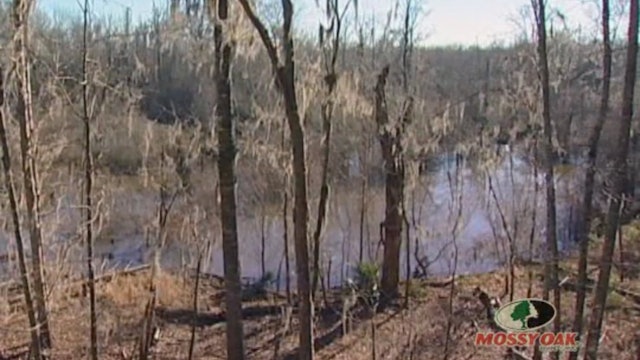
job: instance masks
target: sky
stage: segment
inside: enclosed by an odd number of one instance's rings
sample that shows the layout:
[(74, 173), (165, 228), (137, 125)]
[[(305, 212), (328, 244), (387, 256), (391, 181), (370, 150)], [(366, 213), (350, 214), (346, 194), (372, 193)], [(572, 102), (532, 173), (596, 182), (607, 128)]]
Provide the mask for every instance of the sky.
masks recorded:
[[(522, 22), (521, 11), (531, 0), (413, 0), (421, 4), (423, 9), (418, 26), (418, 32), (423, 39), (421, 43), (428, 46), (459, 45), (465, 46), (480, 45), (484, 46), (499, 42), (510, 42), (523, 30), (517, 24)], [(556, 9), (564, 15), (565, 23), (574, 28), (580, 26), (584, 29), (594, 29), (598, 15), (598, 10), (594, 0), (549, 0), (550, 9)], [(112, 16), (116, 18), (122, 18), (126, 8), (130, 6), (134, 21), (151, 15), (154, 0), (92, 0), (93, 4), (93, 13), (100, 17)], [(315, 7), (315, 0), (293, 0), (296, 13), (296, 24), (299, 29), (308, 29), (315, 32), (318, 27), (321, 11)], [(80, 0), (37, 0), (39, 8), (50, 14), (65, 16), (80, 15)], [(378, 21), (383, 21), (395, 2), (390, 0), (359, 0), (360, 14), (369, 18), (374, 17)], [(155, 0), (158, 6), (166, 6), (168, 0)]]

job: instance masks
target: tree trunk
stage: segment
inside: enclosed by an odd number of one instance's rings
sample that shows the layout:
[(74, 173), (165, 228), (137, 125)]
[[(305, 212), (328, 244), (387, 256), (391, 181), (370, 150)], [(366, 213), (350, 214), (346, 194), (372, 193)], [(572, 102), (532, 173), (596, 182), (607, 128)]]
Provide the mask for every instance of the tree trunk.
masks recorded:
[(85, 231), (85, 236), (87, 256), (87, 276), (89, 288), (90, 308), (90, 352), (92, 360), (98, 360), (98, 347), (97, 324), (95, 283), (94, 281), (93, 230), (92, 188), (93, 184), (93, 165), (91, 141), (91, 129), (89, 107), (89, 95), (87, 67), (88, 43), (89, 0), (85, 0), (83, 11), (83, 39), (82, 62), (82, 71), (83, 75), (82, 90), (83, 119), (84, 127), (84, 167), (85, 173), (84, 179), (85, 185), (84, 189)]
[[(313, 243), (314, 248), (313, 263), (314, 272), (313, 273), (312, 292), (315, 296), (317, 290), (318, 280), (321, 273), (319, 257), (320, 257), (320, 237), (324, 220), (325, 220), (329, 195), (328, 176), (328, 171), (330, 156), (330, 146), (332, 126), (332, 120), (334, 107), (333, 94), (337, 83), (338, 77), (336, 73), (336, 64), (340, 49), (342, 22), (346, 8), (340, 9), (339, 4), (339, 0), (326, 0), (327, 9), (331, 9), (330, 19), (334, 24), (331, 30), (330, 47), (330, 52), (324, 54), (324, 61), (326, 69), (324, 80), (326, 90), (325, 99), (321, 110), (323, 122), (324, 137), (323, 139), (324, 149), (322, 163), (322, 175), (320, 197), (318, 208), (318, 218), (314, 234)], [(325, 29), (321, 28), (320, 47), (324, 46), (323, 35)]]
[[(291, 306), (292, 301), (291, 297), (290, 274), (291, 274), (290, 265), (289, 236), (288, 210), (289, 208), (289, 175), (285, 172), (283, 184), (283, 190), (282, 194), (283, 198), (282, 214), (283, 224), (283, 245), (284, 249), (285, 271), (285, 284), (287, 300), (287, 304)], [(282, 134), (282, 151), (285, 152), (285, 140), (286, 128), (283, 121)]]
[(384, 229), (384, 250), (382, 270), (381, 289), (383, 297), (383, 304), (389, 300), (398, 296), (398, 286), (399, 282), (402, 223), (402, 216), (401, 212), (403, 196), (404, 175), (400, 160), (401, 153), (399, 150), (400, 134), (397, 130), (395, 135), (386, 128), (389, 121), (386, 100), (385, 88), (390, 67), (386, 65), (378, 76), (375, 91), (375, 119), (379, 132), (379, 139), (383, 156), (385, 169), (385, 217), (383, 225)]
[[(554, 167), (553, 130), (550, 111), (550, 98), (549, 73), (547, 53), (546, 34), (546, 13), (544, 0), (537, 0), (536, 19), (538, 39), (538, 64), (542, 90), (543, 122), (545, 157), (545, 181), (547, 210), (546, 217), (546, 231), (547, 253), (545, 264), (545, 285), (543, 295), (543, 299), (548, 300), (550, 291), (554, 288), (554, 305), (556, 309), (560, 309), (560, 292), (556, 285), (558, 282), (558, 254), (556, 232), (556, 213), (554, 175)], [(557, 314), (554, 320), (554, 331), (559, 331), (561, 315)]]
[(261, 236), (261, 248), (260, 252), (261, 260), (261, 275), (262, 279), (265, 279), (266, 273), (266, 231), (265, 227), (266, 217), (265, 204), (262, 202), (260, 226)]
[[(362, 176), (360, 192), (360, 200), (359, 223), (359, 251), (358, 262), (360, 265), (363, 261), (364, 255), (364, 232), (366, 209), (366, 199), (367, 183), (368, 171), (362, 171)], [(361, 158), (361, 164), (368, 160)], [(363, 165), (361, 169), (365, 168)]]
[[(326, 215), (329, 195), (328, 174), (328, 170), (330, 157), (331, 125), (333, 110), (333, 100), (331, 100), (337, 79), (335, 71), (335, 64), (333, 63), (329, 72), (325, 77), (326, 93), (327, 99), (322, 106), (322, 114), (324, 135), (323, 140), (324, 147), (323, 152), (321, 181), (320, 196), (318, 208), (318, 217), (315, 230), (313, 236), (313, 265), (312, 294), (316, 294), (320, 272), (320, 239), (323, 225)], [(335, 53), (339, 50), (336, 46)], [(339, 34), (337, 36), (339, 40)]]
[[(537, 143), (537, 133), (534, 137), (534, 142), (532, 147), (533, 157), (533, 169), (534, 193), (533, 198), (532, 221), (530, 230), (529, 234), (528, 251), (529, 259), (529, 263), (533, 263), (533, 248), (537, 225), (538, 201), (539, 188), (538, 177)], [(533, 271), (530, 267), (528, 274), (527, 296), (529, 299), (532, 295), (533, 281)]]
[(193, 313), (193, 317), (191, 327), (191, 334), (188, 355), (188, 360), (192, 360), (194, 352), (196, 335), (197, 323), (199, 307), (198, 305), (200, 277), (202, 261), (202, 257), (201, 254), (198, 258), (196, 266), (196, 277), (194, 287), (192, 309)]
[[(553, 131), (550, 109), (550, 85), (546, 38), (546, 12), (544, 0), (532, 0), (532, 5), (536, 19), (538, 63), (538, 75), (540, 80), (542, 91), (544, 146), (544, 157), (546, 200), (546, 240), (545, 269), (543, 299), (548, 301), (550, 292), (554, 289), (554, 298), (553, 303), (558, 312), (554, 320), (554, 331), (558, 332), (561, 324), (560, 303), (560, 290), (557, 286), (558, 282), (558, 254), (556, 230), (556, 206), (555, 201)], [(536, 346), (534, 358), (539, 359), (540, 354)], [(558, 359), (558, 351), (551, 354), (554, 359)]]
[(32, 5), (31, 0), (15, 0), (13, 10), (14, 28), (17, 35), (14, 42), (14, 63), (19, 92), (17, 104), (17, 113), (20, 131), (20, 146), (22, 159), (23, 183), (27, 208), (27, 220), (30, 237), (31, 250), (32, 254), (33, 292), (37, 315), (37, 322), (40, 327), (40, 337), (42, 349), (47, 349), (51, 347), (51, 342), (45, 296), (44, 271), (44, 262), (42, 250), (42, 238), (39, 209), (39, 193), (38, 176), (36, 164), (36, 146), (33, 142), (32, 135), (35, 125), (33, 120), (30, 69), (27, 53), (29, 33), (28, 20)]
[(24, 247), (24, 241), (22, 237), (19, 215), (18, 203), (16, 197), (15, 188), (11, 166), (11, 159), (4, 116), (4, 72), (0, 67), (0, 140), (4, 181), (4, 187), (7, 189), (14, 232), (18, 256), (18, 262), (27, 311), (30, 329), (31, 341), (31, 349), (33, 356), (37, 359), (41, 359), (40, 337), (37, 324), (36, 313), (32, 296), (29, 275)]
[(219, 189), (220, 193), (221, 209), (220, 219), (222, 226), (223, 256), (225, 283), (225, 296), (227, 323), (226, 329), (227, 341), (227, 358), (233, 360), (240, 360), (245, 358), (242, 317), (242, 293), (240, 277), (241, 271), (239, 259), (236, 209), (235, 176), (236, 146), (234, 141), (233, 122), (231, 111), (231, 86), (230, 82), (231, 46), (224, 38), (222, 22), (226, 21), (228, 17), (228, 0), (217, 0), (217, 17), (214, 30), (215, 42), (215, 73), (217, 96), (216, 108), (218, 147), (218, 168), (220, 183)]
[[(588, 163), (585, 178), (585, 190), (583, 199), (582, 224), (579, 229), (580, 249), (580, 253), (578, 267), (578, 285), (576, 297), (576, 311), (573, 324), (573, 331), (581, 335), (583, 327), (584, 308), (587, 292), (586, 284), (587, 282), (587, 267), (589, 244), (589, 232), (591, 227), (592, 211), (592, 203), (594, 188), (597, 154), (598, 156), (598, 145), (603, 126), (609, 111), (610, 84), (612, 65), (612, 52), (610, 40), (609, 7), (609, 0), (602, 0), (602, 19), (603, 55), (602, 61), (603, 67), (603, 81), (599, 114), (597, 121), (589, 140)], [(577, 351), (569, 354), (569, 360), (576, 360), (578, 355)]]
[(309, 264), (309, 256), (307, 238), (308, 212), (304, 134), (298, 108), (295, 83), (294, 46), (291, 31), (293, 12), (293, 5), (291, 0), (282, 0), (283, 18), (283, 61), (281, 66), (278, 52), (266, 28), (256, 15), (247, 0), (239, 0), (245, 13), (256, 29), (268, 53), (277, 80), (276, 83), (283, 97), (286, 117), (290, 131), (293, 160), (294, 192), (294, 245), (296, 261), (296, 273), (300, 311), (299, 316), (299, 360), (310, 360), (314, 357), (312, 320), (313, 316)]
[(586, 359), (593, 360), (597, 359), (597, 352), (609, 286), (611, 268), (615, 247), (616, 234), (619, 226), (620, 215), (619, 210), (624, 203), (623, 198), (625, 191), (625, 184), (628, 174), (628, 166), (627, 162), (629, 150), (630, 131), (633, 114), (634, 89), (636, 81), (638, 46), (638, 0), (630, 0), (627, 54), (620, 127), (614, 164), (613, 192), (607, 215), (604, 244), (600, 261), (600, 269), (596, 287), (594, 303), (589, 324), (589, 331), (586, 343)]
[[(304, 136), (300, 120), (295, 90), (293, 59), (293, 54), (287, 57), (285, 68), (279, 70), (285, 101), (285, 109), (289, 125), (291, 136), (293, 159), (294, 191), (294, 246), (296, 262), (296, 275), (300, 307), (299, 360), (313, 360), (312, 306), (309, 267), (309, 256), (307, 238), (308, 212)], [(293, 46), (291, 38), (288, 45)]]
[(285, 58), (283, 67), (278, 68), (277, 73), (285, 105), (285, 111), (291, 136), (293, 160), (294, 190), (294, 245), (296, 260), (296, 275), (300, 305), (299, 360), (312, 360), (314, 354), (313, 347), (312, 306), (309, 267), (309, 256), (307, 238), (308, 214), (306, 173), (304, 135), (299, 113), (296, 95), (293, 40), (290, 32), (293, 12), (293, 6), (290, 0), (282, 0), (284, 19), (285, 38), (284, 48)]

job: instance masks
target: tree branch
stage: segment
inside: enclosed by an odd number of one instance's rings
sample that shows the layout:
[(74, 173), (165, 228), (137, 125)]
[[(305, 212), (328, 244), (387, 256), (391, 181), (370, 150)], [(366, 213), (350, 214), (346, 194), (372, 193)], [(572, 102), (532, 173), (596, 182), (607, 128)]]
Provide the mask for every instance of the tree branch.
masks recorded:
[[(239, 0), (240, 3), (245, 13), (257, 31), (266, 49), (274, 70), (277, 70), (279, 66), (279, 62), (276, 48), (266, 28), (262, 22), (257, 16), (247, 0)], [(283, 5), (289, 1), (283, 0)], [(286, 20), (285, 23), (286, 26)]]

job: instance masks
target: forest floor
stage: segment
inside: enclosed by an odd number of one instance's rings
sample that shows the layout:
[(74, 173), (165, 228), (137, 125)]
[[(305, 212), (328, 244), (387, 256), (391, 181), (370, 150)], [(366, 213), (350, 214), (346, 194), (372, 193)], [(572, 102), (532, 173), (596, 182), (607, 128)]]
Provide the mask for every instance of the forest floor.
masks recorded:
[[(342, 359), (346, 360), (373, 359), (373, 349), (377, 359), (442, 359), (447, 352), (449, 359), (507, 359), (505, 348), (474, 347), (474, 338), (477, 331), (490, 330), (484, 307), (473, 291), (478, 286), (492, 296), (504, 295), (505, 271), (456, 277), (450, 318), (449, 312), (451, 288), (445, 279), (414, 280), (410, 282), (409, 309), (390, 308), (371, 319), (355, 316), (350, 332), (343, 336), (340, 310), (317, 310), (316, 333), (317, 359)], [(161, 273), (158, 278), (157, 341), (153, 347), (153, 359), (188, 359), (192, 324), (196, 323), (194, 359), (225, 359), (224, 321), (221, 308), (223, 294), (219, 280), (214, 277), (201, 278), (198, 316), (193, 316), (193, 295), (194, 281), (192, 277)], [(134, 359), (148, 292), (148, 270), (129, 275), (122, 275), (97, 284), (99, 335), (101, 359)], [(281, 295), (271, 294), (268, 299), (243, 303), (247, 359), (295, 359), (297, 341), (295, 314), (286, 320), (286, 302)], [(77, 296), (79, 291), (52, 291), (49, 299), (51, 328), (54, 344), (52, 360), (88, 358), (89, 318), (87, 297)], [(600, 359), (640, 360), (640, 299), (612, 291), (609, 296), (603, 328), (606, 334), (600, 345)], [(28, 337), (27, 322), (23, 313), (10, 314), (8, 306), (0, 307), (0, 359), (21, 359), (26, 357)], [(530, 271), (533, 276), (533, 297), (541, 297), (542, 269), (539, 265), (517, 266), (514, 299), (526, 297)], [(563, 288), (560, 314), (564, 329), (569, 330), (574, 314), (575, 293)], [(637, 274), (631, 274), (621, 282), (618, 271), (614, 269), (611, 287), (640, 294), (640, 279)], [(576, 259), (562, 261), (560, 278), (575, 279)], [(640, 261), (640, 241), (635, 239), (626, 246), (625, 253), (634, 255), (627, 260), (637, 265)], [(451, 321), (450, 342), (446, 344), (446, 332), (449, 317)], [(339, 304), (339, 293), (328, 296)], [(592, 258), (591, 263), (594, 267), (598, 259)], [(592, 272), (590, 276), (594, 280), (597, 272)], [(506, 296), (503, 303), (510, 299)]]

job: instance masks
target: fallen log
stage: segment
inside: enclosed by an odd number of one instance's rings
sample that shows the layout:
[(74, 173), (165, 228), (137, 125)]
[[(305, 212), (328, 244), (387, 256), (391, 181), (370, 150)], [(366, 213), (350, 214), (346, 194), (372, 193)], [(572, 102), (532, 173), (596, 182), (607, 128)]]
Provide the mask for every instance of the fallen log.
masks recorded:
[[(213, 273), (212, 273), (203, 272), (199, 275), (201, 280), (217, 281), (218, 282), (222, 285), (224, 284), (224, 277)], [(194, 278), (196, 277), (196, 272), (193, 268), (188, 270), (190, 276)]]
[[(640, 293), (637, 293), (630, 290), (618, 287), (614, 287), (610, 286), (609, 289), (614, 292), (630, 300), (636, 304), (640, 305)], [(565, 290), (572, 291), (576, 291), (581, 286), (575, 282), (571, 281), (568, 276), (560, 282), (559, 286)], [(587, 291), (591, 291), (595, 286), (595, 281), (589, 278), (586, 284), (585, 284)]]
[[(271, 298), (272, 299), (287, 299), (286, 295), (279, 292), (267, 289), (267, 287), (258, 284), (250, 283), (242, 284), (243, 301), (262, 300)], [(217, 283), (215, 285), (221, 288), (224, 286), (224, 277), (213, 273), (200, 273), (200, 280), (206, 280)], [(192, 269), (189, 269), (189, 276), (195, 278), (196, 274)], [(220, 298), (224, 297), (224, 290), (220, 291), (217, 296)]]
[[(6, 289), (7, 301), (11, 309), (15, 312), (20, 307), (23, 302), (24, 297), (22, 284), (13, 280), (0, 284), (0, 289)], [(112, 271), (98, 276), (94, 279), (94, 283), (107, 283), (116, 277), (121, 276), (130, 276), (150, 268), (150, 264), (144, 264), (138, 266)], [(88, 290), (89, 280), (83, 277), (84, 278), (69, 281), (59, 286), (60, 289), (67, 290), (71, 297), (86, 296)]]
[[(123, 269), (119, 270), (111, 271), (107, 273), (99, 275), (94, 279), (94, 284), (105, 283), (111, 282), (114, 278), (122, 276), (131, 276), (143, 271), (147, 270), (151, 268), (151, 264), (143, 264), (137, 266)], [(81, 291), (81, 296), (83, 297), (87, 296), (89, 283), (89, 279), (83, 278), (74, 282), (66, 286), (69, 288), (80, 287)], [(76, 297), (79, 295), (76, 293), (71, 293), (72, 297)]]
[[(180, 324), (193, 324), (195, 315), (197, 326), (211, 326), (220, 323), (226, 322), (226, 314), (224, 310), (204, 312), (199, 312), (196, 316), (191, 309), (172, 309), (159, 307), (155, 310), (155, 314), (161, 319), (169, 323)], [(275, 316), (280, 315), (286, 311), (291, 311), (295, 316), (298, 311), (297, 306), (291, 306), (290, 309), (283, 310), (284, 305), (258, 305), (256, 306), (247, 306), (242, 308), (241, 314), (243, 319), (259, 318), (267, 316)]]
[(441, 288), (447, 287), (451, 285), (458, 277), (458, 276), (455, 277), (451, 276), (451, 277), (438, 281), (423, 281), (422, 284), (428, 287)]
[(632, 300), (636, 304), (640, 305), (640, 294), (633, 292), (629, 290), (617, 287), (616, 287), (612, 289), (612, 290), (625, 297)]

